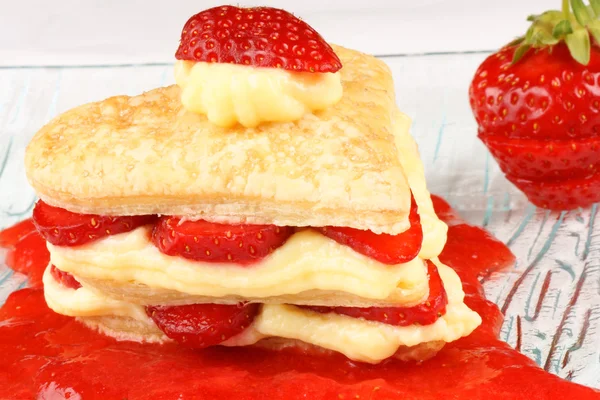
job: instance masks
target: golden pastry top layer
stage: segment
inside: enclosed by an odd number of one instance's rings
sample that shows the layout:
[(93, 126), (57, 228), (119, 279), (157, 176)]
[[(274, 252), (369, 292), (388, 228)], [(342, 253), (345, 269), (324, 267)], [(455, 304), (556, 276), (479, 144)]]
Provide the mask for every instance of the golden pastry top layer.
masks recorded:
[(218, 221), (303, 226), (337, 225), (395, 234), (409, 227), (410, 192), (395, 143), (393, 117), (396, 108), (392, 77), (388, 67), (374, 57), (339, 47), (334, 47), (344, 66), (341, 71), (344, 95), (336, 105), (323, 111), (312, 113), (293, 123), (267, 123), (254, 128), (235, 127), (226, 129), (213, 125), (203, 116), (188, 112), (181, 105), (179, 88), (175, 86), (156, 89), (135, 97), (119, 96), (75, 108), (57, 117), (36, 134), (26, 151), (26, 170), (29, 181), (44, 201), (74, 212), (111, 215), (152, 214), (181, 215)]

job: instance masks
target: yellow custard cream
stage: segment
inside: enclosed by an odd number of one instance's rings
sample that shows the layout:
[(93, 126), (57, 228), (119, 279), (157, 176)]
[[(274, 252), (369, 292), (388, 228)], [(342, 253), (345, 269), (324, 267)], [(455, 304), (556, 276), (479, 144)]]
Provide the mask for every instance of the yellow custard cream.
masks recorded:
[(142, 284), (152, 288), (168, 289), (191, 295), (219, 298), (227, 296), (237, 296), (247, 299), (261, 299), (285, 295), (291, 295), (313, 290), (344, 292), (366, 299), (383, 300), (390, 298), (413, 305), (421, 301), (428, 294), (428, 282), (427, 271), (423, 261), (417, 258), (405, 264), (387, 265), (356, 252), (349, 247), (338, 243), (313, 230), (303, 230), (292, 235), (285, 244), (268, 256), (250, 267), (246, 267), (224, 263), (211, 263), (189, 260), (179, 256), (169, 256), (160, 252), (150, 241), (150, 225), (129, 232), (112, 236), (78, 247), (61, 247), (48, 244), (52, 263), (62, 270), (83, 278), (107, 280), (120, 285)]
[(138, 305), (110, 298), (103, 295), (88, 288), (82, 288), (75, 290), (64, 286), (55, 280), (50, 271), (50, 266), (48, 266), (43, 275), (43, 280), (46, 303), (51, 309), (60, 314), (75, 317), (107, 316), (107, 315), (132, 318), (136, 320), (150, 320), (143, 307)]
[(223, 127), (229, 127), (238, 123), (247, 127), (254, 127), (263, 122), (290, 122), (300, 119), (304, 114), (327, 108), (337, 103), (342, 98), (342, 87), (340, 73), (320, 73), (296, 72), (273, 68), (260, 68), (242, 65), (184, 61), (180, 60), (175, 63), (175, 77), (177, 85), (182, 89), (181, 101), (184, 107), (191, 112), (205, 115), (213, 124)]
[(288, 305), (266, 305), (247, 333), (251, 338), (280, 337), (298, 340), (342, 353), (351, 359), (371, 363), (377, 363), (394, 355), (400, 346), (415, 346), (419, 344), (438, 341), (451, 342), (468, 335), (482, 322), (480, 316), (463, 303), (464, 294), (460, 280), (454, 271), (446, 266), (438, 264), (438, 269), (448, 296), (448, 304), (445, 314), (434, 323), (429, 325), (396, 326), (335, 314), (323, 314)]
[[(464, 296), (460, 280), (454, 271), (436, 260), (437, 265), (448, 296), (447, 312), (433, 324), (425, 326), (416, 325), (401, 327), (334, 314), (323, 314), (296, 307), (292, 305), (265, 305), (252, 325), (241, 334), (228, 340), (222, 344), (229, 346), (251, 345), (262, 339), (270, 337), (279, 337), (298, 340), (339, 352), (354, 360), (375, 363), (392, 356), (400, 346), (414, 346), (422, 343), (439, 341), (451, 342), (469, 334), (482, 322), (478, 314), (468, 308), (463, 301)], [(115, 300), (84, 286), (76, 290), (63, 287), (53, 279), (48, 268), (44, 276), (45, 296), (49, 307), (62, 314), (80, 317), (110, 317), (129, 317), (139, 323), (146, 325), (155, 336), (160, 336), (155, 325), (147, 316), (142, 306)], [(131, 337), (121, 338), (131, 340), (137, 338)]]
[(393, 126), (396, 146), (400, 156), (400, 161), (404, 170), (414, 197), (417, 204), (422, 226), (424, 236), (421, 250), (419, 256), (424, 259), (429, 259), (437, 257), (441, 252), (446, 242), (448, 228), (446, 224), (438, 218), (434, 210), (430, 194), (427, 188), (424, 170), (419, 154), (417, 145), (410, 133), (411, 120), (408, 116), (396, 110), (394, 117)]

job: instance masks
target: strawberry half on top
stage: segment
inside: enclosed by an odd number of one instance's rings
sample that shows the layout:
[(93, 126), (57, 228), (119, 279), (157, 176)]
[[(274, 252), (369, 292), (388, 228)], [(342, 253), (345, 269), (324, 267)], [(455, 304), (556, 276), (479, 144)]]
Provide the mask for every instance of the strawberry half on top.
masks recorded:
[(563, 1), (563, 11), (550, 11), (529, 18), (532, 24), (524, 37), (519, 38), (485, 60), (478, 69), (471, 84), (469, 94), (471, 107), (479, 127), (478, 136), (488, 148), (509, 180), (525, 193), (529, 200), (539, 207), (560, 210), (587, 206), (600, 200), (600, 19), (600, 0), (593, 0), (588, 8), (580, 0)]
[(301, 72), (336, 72), (342, 67), (341, 62), (333, 50), (321, 36), (311, 26), (284, 10), (268, 7), (243, 8), (232, 6), (219, 6), (201, 12), (191, 17), (184, 26), (180, 41), (180, 45), (175, 55), (177, 59), (198, 62), (231, 63), (259, 67), (269, 67)]

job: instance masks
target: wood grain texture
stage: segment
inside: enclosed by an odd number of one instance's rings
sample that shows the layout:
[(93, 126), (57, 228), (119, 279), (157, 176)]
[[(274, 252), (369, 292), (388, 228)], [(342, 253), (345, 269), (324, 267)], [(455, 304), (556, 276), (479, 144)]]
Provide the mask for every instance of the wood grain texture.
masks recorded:
[[(539, 209), (528, 203), (524, 196), (504, 178), (495, 162), (476, 138), (476, 127), (469, 108), (467, 90), (472, 75), (485, 54), (452, 54), (385, 58), (394, 72), (397, 100), (402, 111), (413, 117), (413, 133), (420, 146), (431, 191), (442, 195), (471, 223), (484, 226), (499, 238), (507, 243), (519, 259), (514, 269), (490, 276), (485, 285), (488, 297), (499, 305), (507, 316), (500, 337), (536, 361), (542, 368), (579, 383), (600, 388), (600, 223), (595, 223), (598, 212), (597, 204), (588, 209), (554, 213)], [(34, 193), (25, 180), (23, 165), (24, 148), (33, 134), (54, 115), (82, 103), (120, 94), (134, 94), (173, 82), (171, 67), (159, 65), (100, 68), (54, 68), (0, 69), (0, 211), (0, 227), (7, 226), (29, 215), (34, 201)], [(13, 290), (25, 286), (25, 278), (0, 266), (0, 303)]]

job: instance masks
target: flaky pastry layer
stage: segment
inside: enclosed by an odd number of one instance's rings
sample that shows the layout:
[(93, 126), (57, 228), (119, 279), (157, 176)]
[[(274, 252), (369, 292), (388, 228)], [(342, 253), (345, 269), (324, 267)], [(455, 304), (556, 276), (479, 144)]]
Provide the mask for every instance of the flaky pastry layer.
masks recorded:
[(295, 123), (267, 123), (254, 128), (235, 127), (226, 129), (212, 125), (204, 116), (188, 112), (181, 107), (179, 87), (174, 86), (156, 89), (135, 97), (119, 96), (75, 108), (55, 118), (35, 135), (26, 151), (26, 170), (29, 181), (42, 199), (50, 204), (75, 212), (109, 215), (162, 214), (231, 222), (305, 226), (338, 225), (394, 234), (409, 228), (410, 191), (399, 157), (393, 131), (393, 114), (396, 108), (393, 81), (388, 67), (374, 57), (339, 47), (334, 47), (344, 66), (341, 71), (344, 94), (337, 104), (323, 111), (307, 114)]

